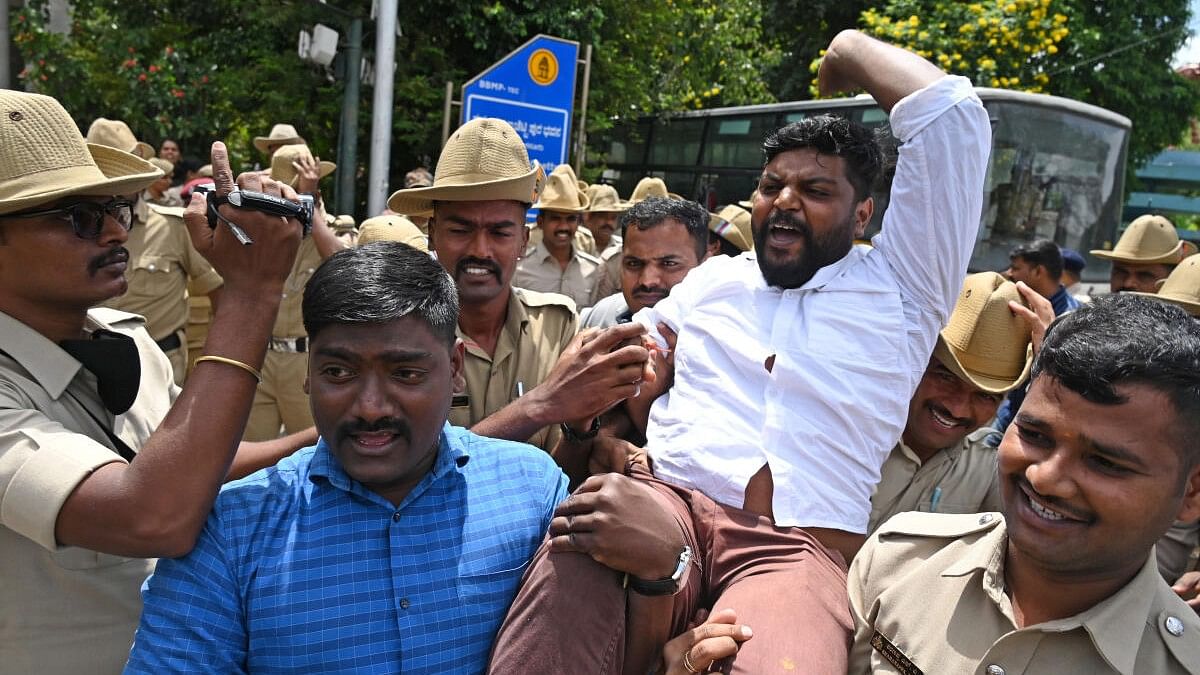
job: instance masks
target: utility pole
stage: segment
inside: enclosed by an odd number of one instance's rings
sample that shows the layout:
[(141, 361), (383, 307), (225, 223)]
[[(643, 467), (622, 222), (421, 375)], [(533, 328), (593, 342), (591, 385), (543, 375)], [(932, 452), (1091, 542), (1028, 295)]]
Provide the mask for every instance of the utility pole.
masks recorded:
[(368, 218), (378, 215), (385, 207), (388, 194), (390, 150), (392, 123), (397, 7), (397, 0), (379, 0), (376, 30), (376, 77), (373, 102), (370, 159), (368, 182)]
[(12, 67), (9, 56), (10, 50), (9, 0), (0, 0), (0, 89), (11, 89), (11, 71)]
[(343, 62), (345, 69), (345, 84), (341, 125), (339, 158), (342, 170), (337, 174), (337, 214), (353, 214), (356, 202), (355, 197), (355, 182), (357, 170), (357, 137), (362, 59), (362, 18), (355, 17), (350, 20), (348, 42)]

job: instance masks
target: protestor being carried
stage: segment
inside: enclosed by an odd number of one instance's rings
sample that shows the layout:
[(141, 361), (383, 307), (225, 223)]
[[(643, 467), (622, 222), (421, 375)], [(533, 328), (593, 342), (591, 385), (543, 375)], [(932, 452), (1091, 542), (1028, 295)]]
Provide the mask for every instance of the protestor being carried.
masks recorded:
[(856, 626), (849, 673), (939, 672), (956, 673), (1200, 673), (1200, 620), (1161, 579), (1151, 550), (1175, 519), (1187, 521), (1200, 518), (1200, 325), (1178, 308), (1122, 294), (1094, 299), (1092, 304), (1058, 319), (1050, 328), (1035, 361), (1030, 392), (998, 450), (1003, 514), (963, 515), (905, 513), (884, 523), (851, 565), (849, 588)]
[(581, 315), (581, 328), (606, 327), (630, 321), (633, 314), (645, 307), (651, 307), (667, 296), (672, 288), (683, 280), (688, 273), (707, 258), (708, 214), (695, 202), (655, 197), (642, 201), (622, 213), (619, 220), (622, 245), (620, 278), (620, 291), (601, 300), (592, 308), (585, 309)]
[(576, 336), (577, 319), (570, 299), (554, 293), (540, 293), (513, 287), (512, 280), (518, 260), (527, 243), (526, 212), (539, 195), (543, 176), (540, 166), (531, 165), (523, 141), (512, 127), (500, 119), (480, 118), (468, 122), (453, 133), (440, 155), (433, 186), (395, 191), (388, 203), (394, 212), (430, 216), (430, 245), (457, 285), (461, 310), (457, 334), (465, 343), (465, 388), (457, 389), (449, 420), (481, 435), (529, 442), (550, 451), (555, 446), (564, 428), (583, 436), (593, 432), (594, 419), (602, 412), (636, 392), (649, 354), (641, 345), (617, 346), (646, 332), (638, 325), (626, 325)]
[[(193, 245), (225, 279), (224, 291), (201, 362), (181, 392), (172, 382), (170, 362), (146, 331), (141, 316), (93, 307), (125, 292), (133, 205), (128, 199), (162, 175), (152, 164), (121, 150), (85, 142), (68, 113), (52, 98), (0, 89), (0, 333), (0, 557), (0, 586), (6, 590), (0, 609), (0, 663), (7, 673), (117, 673), (125, 662), (141, 608), (138, 590), (157, 558), (182, 555), (191, 550), (227, 471), (241, 475), (273, 463), (292, 447), (239, 445), (283, 283), (302, 236), (299, 222), (222, 204), (218, 211), (249, 234), (256, 243), (245, 247), (225, 225), (209, 229), (204, 196), (192, 200), (186, 219)], [(223, 144), (212, 147), (219, 196), (236, 187)], [(236, 186), (295, 200), (291, 188), (245, 173)]]
[(525, 566), (544, 535), (554, 507), (566, 496), (566, 478), (545, 453), (524, 444), (481, 437), (446, 423), (453, 392), (462, 379), (464, 349), (455, 332), (458, 314), (457, 290), (446, 272), (426, 254), (400, 243), (380, 242), (337, 253), (322, 263), (304, 290), (303, 319), (312, 344), (307, 384), (321, 440), (270, 468), (224, 487), (194, 551), (182, 558), (162, 561), (144, 588), (145, 608), (126, 673), (203, 670), (223, 673), (356, 671), (386, 673), (480, 672)]
[[(678, 335), (672, 387), (653, 403), (645, 433), (654, 476), (641, 465), (631, 466), (629, 475), (592, 476), (560, 507), (501, 631), (490, 667), (492, 672), (646, 672), (670, 636), (683, 632), (698, 608), (731, 607), (756, 631), (737, 655), (734, 672), (760, 673), (785, 668), (824, 674), (844, 671), (853, 627), (845, 593), (845, 564), (864, 539), (880, 467), (903, 431), (906, 408), (959, 292), (978, 227), (990, 140), (988, 117), (967, 79), (950, 76), (916, 55), (849, 30), (833, 40), (818, 74), (824, 92), (864, 87), (891, 116), (892, 129), (902, 141), (890, 204), (873, 248), (854, 245), (874, 213), (869, 187), (882, 167), (882, 152), (870, 131), (843, 118), (821, 115), (770, 133), (763, 146), (767, 157), (753, 214), (755, 253), (703, 263), (663, 300), (633, 317), (657, 334), (659, 322)], [(659, 376), (625, 406), (645, 405), (666, 382), (667, 361), (658, 357)]]

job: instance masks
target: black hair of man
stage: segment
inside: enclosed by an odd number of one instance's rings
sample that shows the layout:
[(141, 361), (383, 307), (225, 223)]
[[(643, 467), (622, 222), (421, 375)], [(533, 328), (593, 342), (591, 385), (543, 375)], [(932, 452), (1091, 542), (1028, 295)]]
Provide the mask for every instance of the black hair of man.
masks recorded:
[(767, 135), (762, 146), (767, 164), (783, 152), (800, 149), (811, 148), (821, 154), (841, 157), (845, 163), (846, 177), (854, 188), (856, 201), (861, 201), (867, 198), (883, 169), (884, 158), (883, 151), (873, 132), (866, 127), (841, 116), (830, 114), (824, 114), (807, 118), (784, 126)]
[(635, 204), (621, 214), (617, 223), (623, 238), (630, 224), (644, 232), (670, 218), (684, 225), (694, 244), (697, 260), (702, 260), (706, 256), (709, 234), (708, 223), (709, 213), (695, 201), (658, 197), (651, 197)]
[(733, 257), (739, 256), (743, 251), (723, 237), (709, 230), (709, 240), (710, 244), (715, 242), (719, 245), (718, 255)]
[(1200, 323), (1179, 307), (1149, 298), (1122, 293), (1098, 297), (1078, 310), (1064, 314), (1050, 326), (1032, 368), (1033, 380), (1045, 374), (1090, 402), (1105, 405), (1117, 405), (1127, 400), (1116, 387), (1133, 384), (1146, 385), (1164, 394), (1174, 407), (1176, 431), (1180, 452), (1188, 469), (1200, 461), (1200, 384)]
[(1063, 268), (1063, 259), (1061, 249), (1052, 241), (1048, 239), (1038, 239), (1017, 246), (1009, 253), (1010, 261), (1020, 258), (1032, 266), (1042, 266), (1055, 282), (1061, 280)]
[(308, 336), (313, 339), (326, 327), (337, 324), (387, 323), (415, 313), (428, 324), (433, 334), (445, 340), (449, 347), (454, 346), (459, 312), (458, 293), (455, 283), (439, 263), (427, 254), (400, 242), (381, 241), (336, 252), (321, 263), (306, 285), (302, 302), (303, 323)]

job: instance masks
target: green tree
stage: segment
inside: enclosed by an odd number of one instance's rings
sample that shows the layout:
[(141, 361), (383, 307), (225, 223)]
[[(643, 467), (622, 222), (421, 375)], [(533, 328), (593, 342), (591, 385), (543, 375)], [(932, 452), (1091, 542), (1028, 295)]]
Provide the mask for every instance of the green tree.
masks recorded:
[(857, 27), (860, 14), (875, 2), (868, 0), (763, 0), (763, 37), (771, 44), (777, 45), (781, 53), (777, 65), (765, 69), (765, 75), (772, 93), (781, 101), (802, 100), (811, 98), (809, 65), (840, 31)]

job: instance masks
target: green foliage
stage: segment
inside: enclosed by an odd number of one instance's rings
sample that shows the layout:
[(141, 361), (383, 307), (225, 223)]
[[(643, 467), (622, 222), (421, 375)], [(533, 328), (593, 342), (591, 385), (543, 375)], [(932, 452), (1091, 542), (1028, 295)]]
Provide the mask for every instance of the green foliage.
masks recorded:
[(860, 15), (865, 9), (877, 3), (870, 0), (762, 0), (764, 36), (769, 43), (779, 45), (781, 55), (777, 65), (765, 71), (772, 92), (781, 101), (801, 100), (811, 98), (809, 65), (840, 31), (857, 27)]

